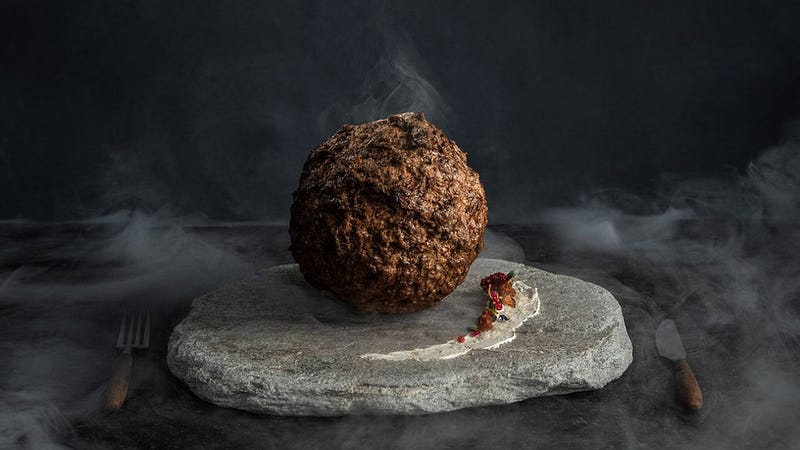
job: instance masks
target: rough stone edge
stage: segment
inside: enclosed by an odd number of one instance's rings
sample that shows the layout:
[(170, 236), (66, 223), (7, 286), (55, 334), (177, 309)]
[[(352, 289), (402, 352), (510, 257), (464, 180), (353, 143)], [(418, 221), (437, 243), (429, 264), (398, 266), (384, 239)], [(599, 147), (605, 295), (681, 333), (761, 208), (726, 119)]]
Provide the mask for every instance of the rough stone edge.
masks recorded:
[[(585, 364), (576, 364), (580, 371), (572, 371), (571, 378), (573, 382), (560, 384), (561, 388), (547, 389), (547, 384), (542, 383), (542, 389), (532, 389), (531, 383), (523, 383), (525, 391), (514, 397), (499, 399), (495, 402), (479, 401), (473, 396), (461, 396), (466, 400), (444, 402), (448, 405), (426, 401), (426, 396), (416, 396), (423, 401), (409, 402), (407, 397), (393, 387), (383, 386), (372, 386), (360, 382), (360, 377), (353, 377), (353, 383), (325, 389), (336, 393), (336, 397), (322, 406), (319, 402), (319, 397), (313, 394), (309, 396), (305, 409), (298, 412), (298, 403), (293, 403), (289, 409), (284, 396), (276, 397), (272, 407), (265, 407), (262, 396), (257, 404), (251, 401), (254, 395), (239, 390), (239, 395), (219, 388), (211, 389), (218, 375), (227, 370), (218, 364), (206, 364), (202, 370), (194, 370), (194, 376), (189, 377), (188, 364), (178, 364), (176, 360), (191, 361), (192, 357), (183, 352), (183, 358), (178, 358), (178, 346), (177, 341), (183, 338), (181, 331), (183, 320), (174, 330), (169, 341), (167, 360), (170, 370), (188, 386), (199, 397), (221, 406), (235, 408), (261, 414), (270, 414), (300, 416), (339, 416), (355, 414), (374, 415), (411, 415), (453, 411), (464, 408), (507, 404), (541, 396), (555, 395), (599, 389), (622, 376), (632, 362), (632, 344), (628, 335), (620, 305), (613, 295), (601, 286), (566, 275), (552, 274), (557, 277), (574, 278), (580, 282), (595, 287), (611, 299), (616, 320), (603, 330), (611, 328), (615, 331), (607, 335), (599, 346), (594, 346), (591, 350)], [(398, 402), (391, 408), (378, 408), (375, 399), (359, 398), (358, 394), (373, 389), (382, 392), (384, 398), (394, 399), (404, 396), (404, 401)], [(473, 383), (449, 384), (446, 389), (453, 391), (477, 391), (482, 388)], [(529, 364), (508, 374), (512, 380), (521, 380), (520, 372), (536, 368)], [(432, 384), (415, 386), (413, 390), (422, 391), (442, 388), (439, 384)], [(486, 352), (495, 352), (495, 350), (479, 349), (473, 351), (471, 358), (476, 358)], [(548, 272), (518, 263), (511, 263), (542, 272)], [(618, 356), (611, 359), (601, 357), (604, 353)], [(415, 364), (424, 364), (428, 362), (411, 361)], [(301, 390), (303, 394), (309, 394), (306, 388)], [(364, 367), (359, 367), (357, 372), (363, 372)], [(510, 394), (516, 392), (511, 385)], [(597, 377), (604, 372), (607, 376)]]

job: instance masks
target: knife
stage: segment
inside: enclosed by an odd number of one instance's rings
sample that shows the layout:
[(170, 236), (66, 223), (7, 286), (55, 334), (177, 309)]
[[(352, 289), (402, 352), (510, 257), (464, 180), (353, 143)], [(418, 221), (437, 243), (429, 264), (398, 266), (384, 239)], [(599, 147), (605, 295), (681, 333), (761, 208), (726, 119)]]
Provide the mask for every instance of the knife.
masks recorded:
[(692, 370), (686, 360), (686, 353), (678, 331), (673, 320), (668, 319), (662, 321), (657, 328), (655, 337), (657, 349), (660, 356), (664, 357), (674, 362), (674, 370), (678, 399), (683, 405), (692, 410), (700, 410), (703, 406), (703, 399), (702, 392)]

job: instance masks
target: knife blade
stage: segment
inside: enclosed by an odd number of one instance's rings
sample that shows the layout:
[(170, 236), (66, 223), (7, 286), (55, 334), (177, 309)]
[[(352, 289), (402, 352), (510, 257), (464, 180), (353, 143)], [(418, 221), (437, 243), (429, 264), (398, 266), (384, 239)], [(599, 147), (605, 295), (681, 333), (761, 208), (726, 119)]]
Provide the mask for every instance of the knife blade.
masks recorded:
[(700, 410), (703, 406), (703, 398), (701, 389), (691, 368), (686, 360), (686, 353), (681, 339), (675, 324), (673, 320), (667, 319), (661, 322), (657, 328), (655, 337), (656, 345), (659, 355), (668, 359), (674, 362), (674, 373), (678, 398), (683, 405), (692, 410)]

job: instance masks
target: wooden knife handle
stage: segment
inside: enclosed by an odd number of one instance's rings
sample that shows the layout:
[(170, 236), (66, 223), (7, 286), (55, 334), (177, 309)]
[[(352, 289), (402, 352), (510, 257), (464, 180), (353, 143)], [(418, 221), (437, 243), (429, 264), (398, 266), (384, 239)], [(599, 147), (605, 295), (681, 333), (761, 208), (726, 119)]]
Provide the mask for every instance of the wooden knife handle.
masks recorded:
[(703, 406), (703, 397), (702, 392), (692, 370), (686, 360), (680, 360), (675, 365), (675, 376), (678, 399), (683, 405), (692, 410), (700, 410)]
[(110, 380), (104, 396), (102, 408), (107, 412), (113, 412), (119, 410), (124, 402), (127, 395), (128, 387), (132, 366), (132, 357), (130, 349), (127, 349), (118, 355), (115, 361), (114, 366), (113, 374)]

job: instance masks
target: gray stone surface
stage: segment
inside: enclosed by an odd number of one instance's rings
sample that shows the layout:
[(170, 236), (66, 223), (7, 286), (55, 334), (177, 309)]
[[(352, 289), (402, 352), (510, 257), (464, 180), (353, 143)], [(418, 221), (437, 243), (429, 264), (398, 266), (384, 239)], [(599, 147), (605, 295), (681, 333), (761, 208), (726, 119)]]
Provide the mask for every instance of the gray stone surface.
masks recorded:
[[(262, 413), (289, 415), (414, 414), (453, 410), (468, 407), (510, 403), (533, 397), (597, 389), (619, 377), (632, 362), (632, 350), (619, 305), (609, 292), (594, 284), (502, 260), (477, 258), (465, 282), (435, 308), (405, 315), (361, 315), (353, 313), (348, 306), (307, 285), (296, 265), (279, 266), (259, 272), (257, 276), (236, 282), (196, 299), (188, 316), (175, 328), (169, 343), (168, 362), (170, 370), (202, 398), (218, 405)], [(367, 353), (388, 353), (444, 343), (466, 333), (481, 312), (485, 298), (479, 287), (480, 278), (492, 272), (515, 270), (519, 280), (538, 289), (541, 302), (540, 314), (529, 319), (516, 330), (516, 339), (495, 349), (478, 350), (450, 359), (427, 361), (412, 360), (392, 361), (363, 358)]]

